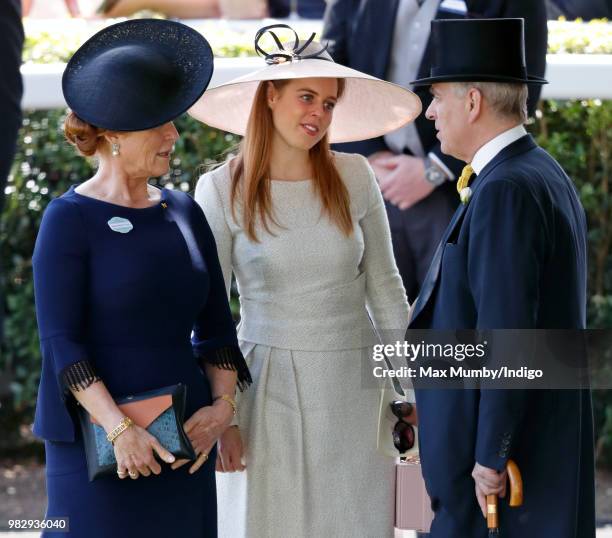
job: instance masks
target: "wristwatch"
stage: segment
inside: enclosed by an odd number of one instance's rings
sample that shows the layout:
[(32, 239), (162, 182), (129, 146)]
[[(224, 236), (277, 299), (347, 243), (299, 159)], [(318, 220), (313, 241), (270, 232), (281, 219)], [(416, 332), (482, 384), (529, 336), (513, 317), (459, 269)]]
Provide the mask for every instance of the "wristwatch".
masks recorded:
[(447, 176), (442, 169), (433, 162), (429, 157), (424, 157), (425, 165), (425, 179), (434, 186), (436, 187), (447, 181)]

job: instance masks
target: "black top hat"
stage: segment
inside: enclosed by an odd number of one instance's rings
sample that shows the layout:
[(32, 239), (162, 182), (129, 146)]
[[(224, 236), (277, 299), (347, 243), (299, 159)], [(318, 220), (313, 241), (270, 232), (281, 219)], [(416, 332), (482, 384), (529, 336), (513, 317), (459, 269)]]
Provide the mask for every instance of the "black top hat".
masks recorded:
[(203, 36), (188, 26), (174, 21), (155, 19), (137, 19), (112, 25), (95, 34), (78, 49), (69, 61), (62, 78), (63, 93), (69, 107), (83, 120), (95, 126), (116, 131), (133, 131), (149, 129), (161, 125), (178, 117), (193, 105), (205, 91), (213, 74), (213, 54), (210, 46)]
[(443, 82), (495, 82), (541, 84), (547, 84), (546, 79), (528, 75), (525, 61), (524, 18), (507, 18), (505, 19), (449, 19), (432, 21), (431, 28), (435, 57), (429, 77), (413, 81), (412, 84), (420, 86)]

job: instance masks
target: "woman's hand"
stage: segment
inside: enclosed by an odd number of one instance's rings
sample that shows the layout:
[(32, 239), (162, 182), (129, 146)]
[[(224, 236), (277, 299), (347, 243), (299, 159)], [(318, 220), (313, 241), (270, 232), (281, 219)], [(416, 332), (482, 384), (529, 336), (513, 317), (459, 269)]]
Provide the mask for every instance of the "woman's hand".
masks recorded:
[(243, 450), (242, 440), (238, 426), (231, 426), (225, 430), (219, 439), (218, 450), (218, 457), (216, 463), (216, 470), (220, 472), (227, 472), (244, 471), (246, 467), (242, 462)]
[(226, 401), (219, 399), (211, 406), (202, 407), (191, 416), (185, 423), (185, 431), (189, 437), (192, 443), (196, 453), (209, 452), (212, 447), (231, 422), (233, 417), (233, 411), (231, 405)]
[(161, 473), (161, 467), (154, 456), (154, 451), (158, 454), (162, 460), (171, 463), (175, 462), (175, 457), (160, 444), (158, 440), (144, 429), (134, 424), (116, 438), (113, 446), (117, 465), (117, 471), (119, 478), (124, 479), (129, 475), (131, 479), (137, 479), (139, 475), (150, 476), (151, 472), (157, 475)]
[[(185, 423), (184, 428), (193, 446), (198, 458), (194, 464), (190, 468), (189, 472), (194, 473), (202, 466), (207, 459), (208, 455), (220, 436), (227, 428), (231, 422), (233, 417), (233, 410), (230, 404), (220, 399), (215, 401), (213, 405), (203, 407), (196, 411)], [(179, 460), (172, 465), (172, 469), (177, 469), (190, 460)]]

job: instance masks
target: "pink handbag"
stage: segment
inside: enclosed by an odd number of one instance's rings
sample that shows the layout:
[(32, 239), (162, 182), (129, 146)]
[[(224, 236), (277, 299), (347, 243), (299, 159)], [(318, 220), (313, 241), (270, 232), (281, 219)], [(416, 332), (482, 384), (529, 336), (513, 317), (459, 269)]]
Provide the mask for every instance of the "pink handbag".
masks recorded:
[(395, 527), (400, 530), (412, 530), (428, 533), (434, 516), (431, 508), (430, 499), (422, 476), (420, 460), (418, 456), (412, 456), (407, 458), (402, 458), (396, 465), (396, 496), (395, 519)]

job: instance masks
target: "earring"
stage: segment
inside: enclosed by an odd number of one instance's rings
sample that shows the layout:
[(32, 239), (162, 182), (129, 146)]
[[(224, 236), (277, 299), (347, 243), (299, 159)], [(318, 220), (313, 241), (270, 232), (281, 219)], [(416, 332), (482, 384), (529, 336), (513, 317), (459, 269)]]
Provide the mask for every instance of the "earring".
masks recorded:
[(114, 157), (119, 156), (120, 152), (120, 147), (118, 143), (113, 142), (111, 145), (111, 152)]

